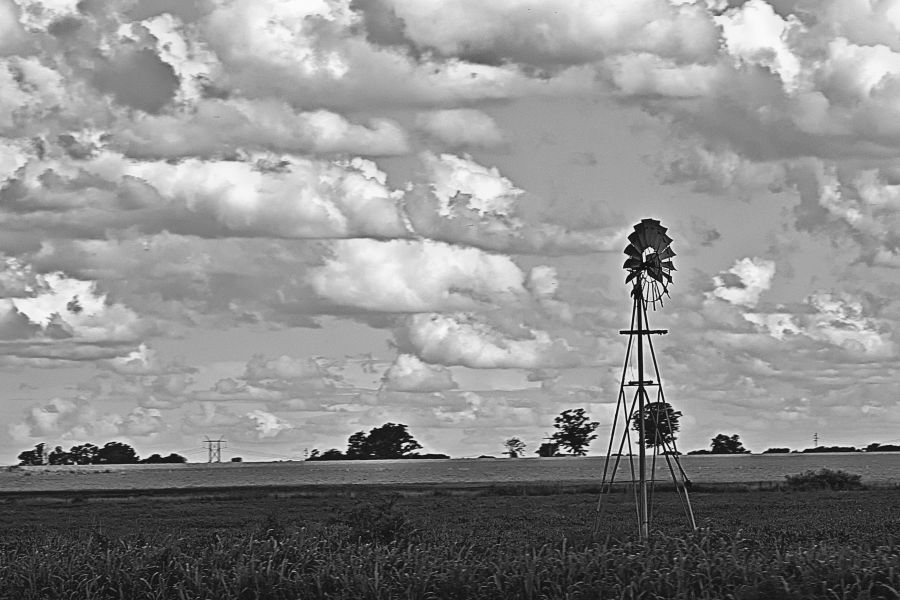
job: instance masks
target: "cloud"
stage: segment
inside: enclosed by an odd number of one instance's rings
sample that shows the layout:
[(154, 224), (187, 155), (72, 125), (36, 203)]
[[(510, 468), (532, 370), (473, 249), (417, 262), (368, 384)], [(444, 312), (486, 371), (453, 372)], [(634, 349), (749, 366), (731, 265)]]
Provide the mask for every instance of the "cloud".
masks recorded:
[(527, 294), (524, 285), (524, 274), (508, 256), (490, 254), (474, 248), (467, 248), (425, 240), (407, 241), (403, 240), (379, 241), (363, 239), (333, 242), (333, 256), (327, 259), (324, 265), (311, 271), (310, 282), (317, 293), (335, 303), (372, 311), (411, 312), (470, 309), (516, 301)]
[[(462, 0), (443, 1), (387, 0), (387, 4), (404, 24), (404, 35), (419, 47), (433, 49), (442, 54), (490, 63), (520, 62), (550, 70), (596, 61), (616, 52), (653, 52), (667, 57), (698, 61), (710, 59), (717, 51), (717, 32), (710, 15), (699, 6), (686, 4), (678, 6), (662, 0), (618, 1), (600, 8), (586, 1), (564, 2), (545, 2), (533, 0), (504, 0), (488, 4)], [(436, 9), (441, 11), (441, 20), (433, 19)]]
[[(109, 228), (124, 229), (137, 225), (146, 233), (165, 229), (177, 233), (213, 237), (232, 235), (295, 238), (322, 238), (364, 235), (401, 238), (407, 234), (397, 206), (399, 195), (385, 186), (385, 175), (371, 162), (359, 157), (345, 162), (316, 161), (295, 157), (257, 156), (248, 160), (205, 160), (191, 158), (175, 163), (160, 161), (135, 161), (110, 151), (88, 159), (33, 160), (17, 172), (13, 183), (0, 190), (0, 196), (20, 208), (19, 224), (65, 231), (82, 236), (102, 237)], [(45, 211), (53, 208), (69, 218), (47, 222)]]
[(228, 407), (223, 407), (213, 402), (203, 402), (198, 405), (197, 410), (187, 413), (183, 426), (186, 432), (193, 435), (197, 429), (206, 430), (215, 430), (217, 436), (223, 437), (230, 442), (257, 442), (263, 440), (275, 441), (286, 432), (293, 429), (293, 425), (281, 418), (265, 410), (257, 409), (244, 412), (239, 412)]
[(472, 209), (482, 213), (487, 212), (507, 216), (513, 209), (516, 198), (524, 193), (521, 189), (516, 188), (510, 180), (500, 175), (496, 167), (485, 167), (477, 163), (468, 155), (461, 157), (450, 154), (443, 154), (436, 156), (430, 153), (424, 153), (421, 157), (429, 176), (430, 185), (442, 208), (441, 212), (445, 215), (450, 214), (451, 203), (460, 196), (467, 197), (468, 203)]
[(424, 170), (424, 182), (414, 185), (403, 198), (404, 214), (414, 234), (452, 243), (469, 245), (490, 251), (550, 255), (578, 254), (618, 250), (622, 229), (603, 222), (604, 228), (588, 228), (577, 230), (557, 225), (544, 218), (525, 217), (517, 204), (526, 194), (495, 167), (487, 167), (476, 162), (469, 155), (435, 154), (426, 151), (420, 155)]
[(271, 413), (261, 410), (254, 410), (249, 412), (245, 415), (253, 424), (255, 432), (259, 439), (270, 438), (279, 435), (282, 431), (289, 430), (293, 428), (291, 424)]
[(119, 375), (130, 376), (151, 376), (197, 372), (195, 368), (182, 364), (177, 361), (164, 361), (157, 351), (142, 342), (137, 349), (125, 355), (101, 362), (97, 365)]
[(440, 365), (430, 365), (423, 362), (416, 356), (408, 354), (400, 354), (395, 361), (384, 374), (383, 381), (384, 389), (393, 391), (427, 393), (453, 389), (457, 387), (449, 369)]
[(732, 304), (748, 307), (756, 306), (762, 293), (769, 289), (776, 270), (775, 262), (754, 257), (739, 259), (728, 271), (713, 278), (715, 289), (711, 292), (712, 296), (722, 299)]
[(790, 335), (800, 335), (845, 351), (849, 357), (865, 360), (889, 359), (896, 356), (898, 347), (887, 328), (877, 320), (866, 315), (863, 303), (847, 294), (835, 294), (818, 292), (809, 296), (804, 303), (807, 310), (791, 313), (774, 312), (757, 314), (751, 313), (744, 315), (747, 320), (758, 325), (776, 339), (783, 340)]
[(29, 265), (9, 257), (0, 267), (0, 290), (6, 298), (0, 297), (0, 357), (7, 359), (29, 359), (42, 366), (57, 361), (75, 361), (111, 358), (128, 352), (143, 336), (150, 334), (156, 329), (152, 320), (143, 319), (125, 305), (109, 301), (107, 295), (99, 291), (95, 282), (68, 277), (62, 272), (36, 274)]
[(202, 22), (199, 31), (226, 68), (226, 74), (215, 84), (228, 89), (237, 89), (246, 95), (283, 97), (296, 105), (346, 108), (373, 107), (386, 105), (445, 105), (458, 102), (515, 97), (528, 93), (549, 94), (594, 87), (590, 74), (579, 70), (566, 71), (536, 82), (515, 66), (492, 66), (453, 57), (447, 59), (410, 56), (405, 48), (375, 45), (359, 34), (364, 32), (364, 19), (345, 2), (305, 2), (301, 4), (283, 0), (262, 4), (248, 0), (239, 0), (216, 8)]
[(475, 109), (446, 109), (436, 111), (422, 112), (416, 115), (416, 124), (417, 128), (450, 148), (473, 147), (491, 148), (503, 144), (503, 134), (494, 119), (485, 113)]
[(119, 436), (147, 437), (155, 435), (165, 429), (159, 410), (137, 407), (124, 416), (110, 412), (100, 414), (96, 408), (85, 398), (61, 398), (57, 397), (42, 405), (36, 405), (27, 410), (24, 420), (12, 423), (9, 427), (10, 434), (17, 440), (38, 439), (52, 443), (65, 441), (75, 443), (94, 442)]
[(468, 313), (440, 314), (425, 314), (410, 315), (398, 345), (403, 351), (409, 350), (426, 362), (449, 366), (458, 365), (474, 368), (520, 368), (531, 369), (574, 366), (582, 362), (572, 348), (563, 339), (553, 339), (546, 331), (534, 330), (524, 327), (514, 334), (506, 333)]
[(155, 115), (137, 114), (113, 134), (112, 146), (135, 158), (220, 157), (246, 150), (260, 150), (278, 153), (346, 154), (376, 156), (402, 155), (410, 151), (406, 132), (394, 121), (381, 118), (373, 119), (367, 124), (353, 123), (340, 114), (325, 110), (298, 112), (284, 102), (274, 99), (249, 100), (237, 98), (225, 100), (212, 98), (200, 100), (188, 110)]

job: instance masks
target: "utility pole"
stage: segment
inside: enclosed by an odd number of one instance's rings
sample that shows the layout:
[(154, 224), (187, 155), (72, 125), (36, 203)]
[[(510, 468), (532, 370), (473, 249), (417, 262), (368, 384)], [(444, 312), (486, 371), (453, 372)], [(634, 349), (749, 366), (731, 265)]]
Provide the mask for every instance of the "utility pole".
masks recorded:
[(221, 444), (227, 440), (223, 439), (218, 439), (212, 440), (207, 437), (203, 443), (207, 444), (208, 450), (208, 463), (221, 463)]
[(814, 447), (818, 447), (818, 433), (816, 432), (813, 437), (814, 445)]

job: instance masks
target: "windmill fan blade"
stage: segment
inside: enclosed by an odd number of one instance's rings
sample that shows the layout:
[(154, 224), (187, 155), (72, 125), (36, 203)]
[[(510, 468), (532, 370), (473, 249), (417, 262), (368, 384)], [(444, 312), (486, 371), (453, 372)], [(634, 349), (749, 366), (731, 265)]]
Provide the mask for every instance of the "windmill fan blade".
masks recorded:
[(641, 240), (639, 232), (637, 231), (631, 233), (628, 237), (628, 239), (632, 246), (636, 248), (638, 251), (642, 251), (646, 247)]
[(623, 268), (630, 270), (637, 270), (641, 268), (643, 263), (637, 258), (629, 258), (623, 263)]
[(662, 273), (659, 269), (651, 268), (647, 270), (648, 276), (663, 284)]
[(637, 276), (639, 272), (637, 271), (631, 271), (627, 277), (626, 278), (625, 283), (629, 283), (631, 281)]
[(660, 241), (661, 236), (657, 230), (653, 229), (645, 229), (643, 234), (648, 246), (656, 248)]
[(677, 270), (674, 266), (673, 262), (670, 260), (661, 263), (661, 266), (666, 269), (673, 270)]
[(660, 259), (665, 260), (676, 256), (675, 252), (671, 250), (671, 247), (667, 247), (659, 252)]
[(637, 231), (638, 237), (641, 243), (639, 247), (643, 250), (650, 246), (650, 241), (647, 234), (648, 230), (646, 228), (642, 228)]
[(636, 248), (630, 244), (624, 249), (624, 253), (625, 253), (631, 257), (638, 259), (641, 259), (642, 253)]

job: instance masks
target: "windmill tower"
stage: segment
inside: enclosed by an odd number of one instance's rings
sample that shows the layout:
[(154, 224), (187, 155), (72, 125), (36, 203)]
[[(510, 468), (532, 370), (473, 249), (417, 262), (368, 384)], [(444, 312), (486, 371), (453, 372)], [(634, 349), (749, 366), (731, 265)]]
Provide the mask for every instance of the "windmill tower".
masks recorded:
[[(671, 248), (672, 239), (666, 235), (667, 229), (654, 219), (643, 219), (628, 237), (629, 243), (624, 252), (628, 257), (623, 266), (627, 273), (625, 284), (631, 284), (632, 312), (630, 328), (619, 333), (629, 336), (615, 413), (604, 466), (593, 530), (595, 537), (602, 527), (604, 499), (612, 490), (621, 466), (634, 491), (639, 539), (648, 540), (652, 515), (652, 498), (656, 481), (657, 461), (661, 454), (674, 485), (691, 529), (696, 526), (688, 492), (690, 481), (682, 467), (675, 442), (678, 414), (666, 401), (651, 336), (666, 334), (668, 330), (650, 329), (647, 308), (661, 306), (672, 280), (672, 271), (676, 270), (672, 261), (675, 253)], [(625, 379), (630, 368), (635, 379)], [(634, 444), (639, 452), (635, 466)], [(627, 460), (628, 466), (621, 465), (623, 457)]]

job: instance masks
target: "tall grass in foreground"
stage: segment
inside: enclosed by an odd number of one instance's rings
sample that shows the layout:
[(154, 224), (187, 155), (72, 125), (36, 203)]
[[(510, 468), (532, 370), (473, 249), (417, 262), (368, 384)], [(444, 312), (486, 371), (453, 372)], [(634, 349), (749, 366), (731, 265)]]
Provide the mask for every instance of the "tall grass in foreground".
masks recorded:
[(364, 541), (345, 527), (331, 526), (317, 530), (261, 530), (255, 533), (222, 534), (193, 539), (165, 536), (149, 541), (141, 538), (112, 540), (96, 533), (39, 536), (0, 543), (0, 598), (7, 599), (268, 599), (472, 599), (499, 600), (616, 598), (796, 599), (900, 598), (900, 547), (797, 547), (761, 546), (749, 540), (703, 531), (679, 538), (658, 536), (650, 544), (626, 543), (569, 548), (565, 542), (528, 549), (503, 546), (476, 546), (459, 542)]

